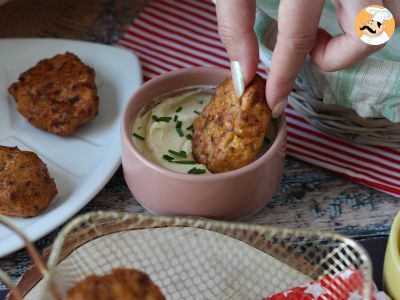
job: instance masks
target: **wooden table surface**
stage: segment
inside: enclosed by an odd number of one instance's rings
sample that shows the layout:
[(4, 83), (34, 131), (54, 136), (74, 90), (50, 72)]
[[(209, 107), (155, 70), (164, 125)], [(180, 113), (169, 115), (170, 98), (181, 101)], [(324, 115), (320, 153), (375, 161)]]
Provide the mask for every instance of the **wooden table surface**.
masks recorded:
[[(296, 159), (288, 157), (285, 164), (285, 170), (279, 192), (265, 208), (253, 216), (243, 221), (260, 224), (266, 224), (297, 228), (326, 230), (339, 232), (364, 242), (379, 257), (373, 257), (380, 265), (385, 245), (384, 238), (388, 235), (392, 221), (400, 207), (400, 200), (394, 197), (350, 181), (331, 172), (300, 161)], [(144, 6), (146, 1), (116, 0), (106, 1), (105, 9), (97, 19), (90, 31), (82, 33), (82, 39), (111, 44), (120, 33), (123, 25), (128, 23)], [(125, 183), (121, 169), (119, 169), (109, 182), (93, 200), (83, 209), (79, 213), (102, 209), (147, 213), (133, 197)], [(18, 279), (30, 263), (30, 259), (25, 250), (21, 250), (0, 260), (0, 268), (10, 274), (14, 279)], [(56, 235), (57, 230), (35, 243), (41, 250), (50, 245)], [(374, 249), (374, 239), (380, 242), (375, 243), (378, 247)], [(5, 287), (0, 285), (0, 292), (3, 288), (3, 297)], [(382, 266), (377, 265), (378, 269)]]

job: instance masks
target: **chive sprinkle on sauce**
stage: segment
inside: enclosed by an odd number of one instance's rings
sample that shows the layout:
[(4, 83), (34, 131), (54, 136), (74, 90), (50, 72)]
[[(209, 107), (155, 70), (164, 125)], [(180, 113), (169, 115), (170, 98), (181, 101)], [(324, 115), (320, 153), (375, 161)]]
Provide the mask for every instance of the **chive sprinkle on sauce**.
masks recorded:
[(187, 153), (184, 151), (183, 150), (178, 152), (173, 150), (168, 150), (169, 153), (178, 157), (185, 158), (187, 158)]
[(170, 162), (173, 162), (171, 163), (184, 164), (196, 164), (198, 163), (194, 160), (174, 160)]
[(176, 128), (177, 131), (179, 136), (182, 137), (184, 136), (184, 134), (181, 128)]
[(138, 134), (134, 133), (133, 132), (133, 136), (140, 140), (144, 141), (146, 139), (144, 137)]
[(195, 114), (200, 115), (200, 113), (196, 110), (194, 110), (194, 112)]
[(152, 118), (154, 122), (168, 122), (173, 118), (171, 117), (158, 117), (154, 115), (153, 114)]
[(171, 162), (175, 159), (174, 158), (170, 156), (165, 154), (164, 156), (163, 154), (163, 159), (167, 160), (167, 161)]
[(177, 108), (176, 112), (178, 113), (179, 112), (182, 110), (182, 106), (178, 107), (180, 108)]
[(193, 138), (193, 136), (191, 134), (187, 134), (186, 137), (187, 139), (192, 140)]
[(206, 172), (206, 170), (204, 169), (202, 169), (194, 167), (194, 168), (191, 169), (186, 173), (191, 174), (197, 175), (201, 174), (205, 174)]
[(174, 117), (174, 122), (177, 122), (178, 118), (178, 116), (176, 114)]
[[(198, 163), (194, 160), (175, 160), (175, 158), (166, 154), (164, 156), (163, 154), (163, 159), (164, 159), (172, 163), (183, 164), (196, 164)], [(168, 150), (168, 152), (176, 156), (183, 158), (187, 158), (187, 155), (185, 151), (181, 151), (179, 152), (171, 150)]]
[(204, 101), (203, 100), (199, 100), (198, 103), (200, 104), (204, 104)]
[(182, 137), (184, 136), (184, 134), (181, 128), (182, 127), (182, 123), (181, 121), (177, 121), (176, 124), (176, 130), (179, 136)]
[(185, 129), (187, 130), (193, 130), (193, 125), (190, 125), (190, 126)]

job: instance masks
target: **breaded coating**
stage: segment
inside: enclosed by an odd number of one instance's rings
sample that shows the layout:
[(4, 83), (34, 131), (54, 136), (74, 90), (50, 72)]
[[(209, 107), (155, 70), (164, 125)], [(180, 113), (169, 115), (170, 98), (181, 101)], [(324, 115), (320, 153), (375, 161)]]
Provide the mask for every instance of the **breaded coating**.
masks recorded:
[(147, 274), (133, 269), (114, 269), (111, 273), (103, 276), (90, 276), (81, 281), (68, 291), (66, 300), (107, 300), (111, 299), (120, 300), (161, 300), (165, 299), (160, 290), (151, 280)]
[(9, 92), (14, 98), (17, 104), (17, 109), (30, 123), (36, 127), (61, 136), (68, 136), (72, 134), (77, 126), (89, 122), (98, 115), (99, 99), (97, 95), (97, 88), (95, 82), (95, 71), (84, 63), (74, 54), (68, 52), (61, 55), (57, 55), (52, 58), (42, 60), (33, 67), (20, 75), (18, 81), (12, 84), (9, 88)]
[(53, 179), (50, 176), (47, 167), (35, 153), (28, 151), (22, 151), (15, 147), (10, 147), (0, 146), (0, 213), (5, 215), (23, 217), (32, 217), (37, 215), (48, 206), (57, 194), (57, 189)]
[(209, 103), (201, 113), (194, 123), (193, 148), (193, 154), (198, 163), (204, 164), (213, 173), (219, 173), (234, 170), (242, 167), (252, 162), (262, 146), (267, 133), (271, 115), (271, 112), (267, 104), (265, 96), (265, 81), (257, 73), (252, 83), (246, 88), (242, 97), (238, 98), (235, 93), (231, 78), (225, 79), (217, 88), (215, 94)]

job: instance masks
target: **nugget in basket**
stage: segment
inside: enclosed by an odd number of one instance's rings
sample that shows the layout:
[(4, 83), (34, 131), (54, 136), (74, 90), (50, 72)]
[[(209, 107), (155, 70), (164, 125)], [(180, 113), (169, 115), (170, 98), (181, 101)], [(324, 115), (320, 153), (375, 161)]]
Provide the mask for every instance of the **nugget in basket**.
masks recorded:
[(148, 275), (140, 271), (132, 269), (114, 269), (111, 273), (103, 276), (92, 275), (83, 280), (78, 283), (68, 291), (66, 299), (69, 300), (101, 300), (118, 299), (125, 300), (164, 300), (165, 298), (160, 291), (160, 290), (151, 280)]

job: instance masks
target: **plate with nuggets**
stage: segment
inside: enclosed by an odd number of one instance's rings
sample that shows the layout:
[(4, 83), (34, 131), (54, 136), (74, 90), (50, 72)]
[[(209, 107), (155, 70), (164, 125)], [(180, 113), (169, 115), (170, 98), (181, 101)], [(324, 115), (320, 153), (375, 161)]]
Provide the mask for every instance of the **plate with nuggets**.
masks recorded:
[[(138, 58), (131, 52), (115, 47), (91, 43), (56, 39), (0, 39), (0, 213), (11, 217), (13, 222), (23, 230), (32, 241), (40, 238), (60, 225), (72, 216), (93, 198), (115, 172), (120, 162), (120, 145), (119, 122), (125, 103), (141, 83), (142, 78)], [(6, 255), (22, 247), (22, 242), (9, 231), (0, 226), (0, 256)]]

